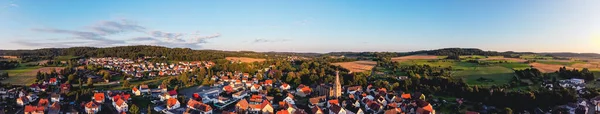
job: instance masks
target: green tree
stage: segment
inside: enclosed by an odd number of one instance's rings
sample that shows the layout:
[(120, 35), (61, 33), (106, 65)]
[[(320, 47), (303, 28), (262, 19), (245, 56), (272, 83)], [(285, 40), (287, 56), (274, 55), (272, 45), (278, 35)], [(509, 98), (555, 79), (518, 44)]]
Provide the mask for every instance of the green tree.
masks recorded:
[(513, 112), (511, 108), (507, 107), (504, 109), (505, 114), (513, 114)]
[(111, 77), (109, 73), (104, 73), (103, 78), (105, 80), (109, 80), (109, 82)]
[(122, 86), (125, 87), (129, 87), (130, 85), (129, 80), (124, 80)]
[(73, 74), (70, 74), (68, 77), (68, 81), (72, 81), (77, 77)]
[(88, 78), (87, 83), (88, 88), (93, 88), (93, 84), (94, 84), (93, 80), (90, 76), (90, 78)]
[(133, 114), (140, 114), (140, 112), (139, 107), (134, 104), (133, 103), (129, 110), (130, 113)]

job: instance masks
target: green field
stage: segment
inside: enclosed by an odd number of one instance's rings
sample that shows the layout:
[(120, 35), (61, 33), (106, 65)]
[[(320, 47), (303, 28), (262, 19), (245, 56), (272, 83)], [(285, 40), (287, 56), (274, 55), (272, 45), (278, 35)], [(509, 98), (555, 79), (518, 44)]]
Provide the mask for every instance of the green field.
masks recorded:
[[(409, 66), (410, 65), (425, 65), (445, 67), (452, 67), (454, 71), (453, 70), (452, 76), (463, 78), (471, 85), (481, 85), (485, 86), (498, 85), (509, 83), (512, 78), (514, 73), (513, 69), (529, 68), (529, 65), (524, 63), (518, 63), (512, 62), (495, 64), (490, 66), (478, 65), (478, 64), (461, 61), (447, 60), (411, 60), (409, 61), (400, 62), (401, 65)], [(482, 77), (489, 80), (494, 80), (492, 81), (478, 81), (478, 79)]]
[[(511, 69), (505, 67), (499, 66), (487, 66), (485, 67), (473, 67), (472, 69), (468, 69), (463, 71), (457, 71), (453, 73), (453, 76), (458, 77), (460, 77), (466, 79), (467, 83), (475, 85), (479, 85), (490, 86), (495, 84), (497, 85), (509, 83), (512, 78), (514, 71)], [(492, 82), (488, 82), (476, 81), (481, 77), (493, 80)]]
[(1, 81), (2, 83), (21, 84), (29, 84), (34, 82), (35, 77), (36, 73), (32, 73), (32, 71), (43, 67), (39, 66), (35, 66), (29, 67), (22, 66), (14, 69), (7, 70), (3, 70), (2, 72), (6, 72), (9, 74), (9, 78)]
[(412, 65), (426, 65), (442, 67), (452, 67), (453, 69), (462, 70), (469, 69), (469, 68), (477, 66), (475, 63), (470, 63), (457, 61), (451, 60), (412, 60), (408, 61), (400, 62), (401, 65), (407, 65), (405, 66)]
[(466, 56), (459, 56), (461, 60), (462, 59), (477, 59), (488, 58), (486, 56), (478, 55), (470, 55)]
[(545, 56), (538, 55), (532, 54), (528, 54), (530, 55), (521, 55), (520, 58), (525, 59), (542, 59), (549, 60), (553, 59), (553, 57)]

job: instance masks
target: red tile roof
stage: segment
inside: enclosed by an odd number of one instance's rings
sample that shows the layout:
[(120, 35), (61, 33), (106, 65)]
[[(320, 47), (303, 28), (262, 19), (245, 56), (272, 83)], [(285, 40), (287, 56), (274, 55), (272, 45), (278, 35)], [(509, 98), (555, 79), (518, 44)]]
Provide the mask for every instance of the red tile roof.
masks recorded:
[(168, 107), (172, 107), (173, 106), (179, 102), (178, 100), (174, 98), (171, 98), (167, 100), (167, 105)]
[(283, 109), (285, 110), (281, 110), (277, 112), (275, 113), (277, 114), (289, 114), (288, 110), (287, 110)]
[(243, 99), (239, 101), (236, 105), (236, 107), (240, 108), (240, 109), (244, 110), (248, 109), (249, 104), (248, 103), (246, 100), (247, 99)]
[(94, 96), (94, 100), (97, 102), (103, 102), (105, 98), (105, 97), (104, 93), (95, 93)]
[(125, 102), (121, 99), (119, 99), (115, 102), (117, 106), (122, 106)]
[(172, 96), (177, 95), (177, 91), (173, 90), (168, 92), (170, 96), (171, 95)]
[(99, 105), (91, 101), (85, 104), (86, 109), (87, 108), (98, 108), (99, 106)]
[(40, 99), (38, 103), (38, 106), (45, 106), (49, 105), (49, 103), (48, 99)]

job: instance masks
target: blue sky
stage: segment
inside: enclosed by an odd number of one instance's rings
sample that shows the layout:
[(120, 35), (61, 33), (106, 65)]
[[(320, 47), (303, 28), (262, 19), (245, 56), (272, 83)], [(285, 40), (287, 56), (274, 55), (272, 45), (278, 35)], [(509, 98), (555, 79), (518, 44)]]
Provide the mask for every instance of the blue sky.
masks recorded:
[(457, 1), (437, 0), (380, 0), (376, 1), (354, 0), (312, 0), (290, 1), (279, 0), (247, 1), (210, 1), (190, 0), (170, 1), (148, 0), (129, 0), (61, 1), (6, 0), (0, 2), (0, 49), (31, 49), (51, 47), (91, 46), (100, 47), (131, 45), (157, 45), (171, 47), (185, 47), (197, 49), (310, 52), (355, 51), (408, 51), (454, 47), (480, 48), (485, 50), (504, 51), (565, 52), (589, 52), (600, 53), (600, 6), (600, 2), (596, 0), (525, 0), (461, 0)]

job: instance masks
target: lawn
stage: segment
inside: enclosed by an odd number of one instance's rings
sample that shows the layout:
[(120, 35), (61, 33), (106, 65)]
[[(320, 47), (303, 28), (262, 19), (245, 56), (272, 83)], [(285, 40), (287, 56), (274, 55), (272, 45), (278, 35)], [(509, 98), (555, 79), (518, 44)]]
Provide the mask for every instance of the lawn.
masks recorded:
[(528, 54), (526, 55), (521, 55), (520, 58), (525, 59), (539, 59), (550, 60), (554, 58), (552, 57), (547, 56), (543, 56), (532, 54)]
[[(467, 81), (468, 84), (475, 85), (482, 85), (487, 86), (496, 85), (500, 85), (509, 83), (513, 76), (514, 71), (511, 69), (505, 67), (499, 66), (486, 66), (482, 67), (475, 67), (461, 71), (455, 71), (452, 76), (463, 78)], [(479, 81), (478, 80), (481, 76), (482, 78), (494, 80), (489, 82)]]
[(462, 59), (479, 59), (486, 58), (486, 56), (478, 55), (469, 55), (467, 56), (458, 56)]

